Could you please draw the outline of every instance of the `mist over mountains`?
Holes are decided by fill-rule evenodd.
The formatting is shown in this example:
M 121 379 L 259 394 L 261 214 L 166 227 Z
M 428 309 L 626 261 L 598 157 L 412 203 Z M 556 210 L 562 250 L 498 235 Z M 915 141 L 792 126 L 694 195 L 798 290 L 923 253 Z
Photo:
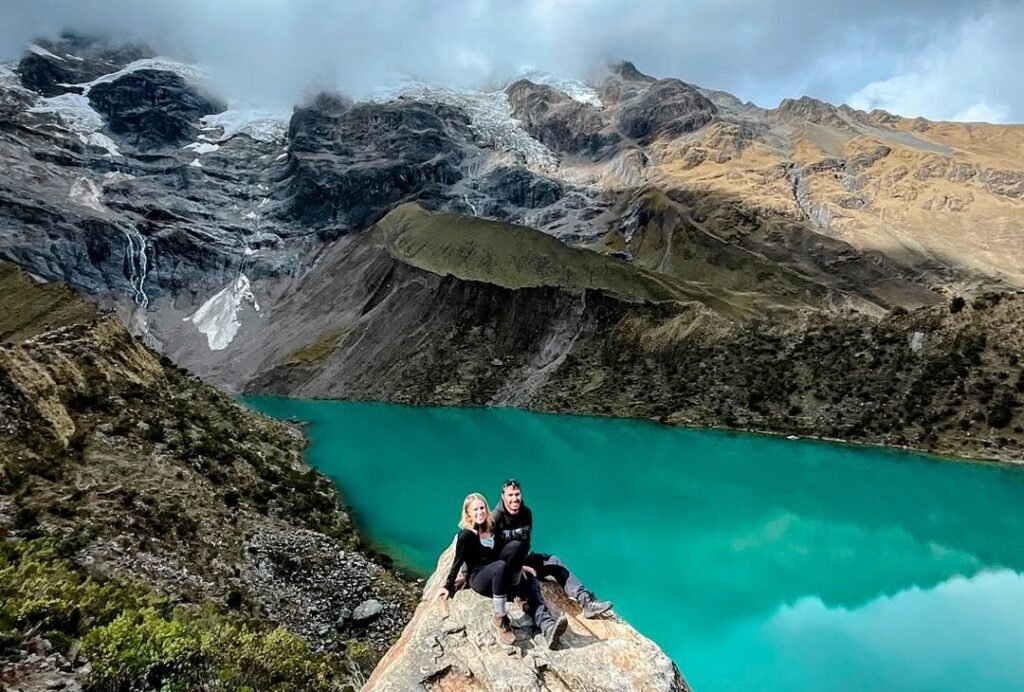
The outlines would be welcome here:
M 606 0 L 532 0 L 514 4 L 484 1 L 427 6 L 408 0 L 340 4 L 323 1 L 231 0 L 224 2 L 75 2 L 64 0 L 30 3 L 4 0 L 0 5 L 0 59 L 16 58 L 26 43 L 70 29 L 144 41 L 159 53 L 206 66 L 222 96 L 269 108 L 290 107 L 308 93 L 334 88 L 359 97 L 402 75 L 435 83 L 466 87 L 499 86 L 529 67 L 569 77 L 585 78 L 607 59 L 630 58 L 647 74 L 671 76 L 729 92 L 766 108 L 801 94 L 866 110 L 879 108 L 910 117 L 1003 122 L 1024 121 L 1024 86 L 1000 76 L 1024 70 L 1024 54 L 1016 43 L 1024 22 L 1024 7 L 1015 2 L 883 2 L 872 0 L 851 5 L 792 0 L 783 3 L 647 2 L 628 8 Z

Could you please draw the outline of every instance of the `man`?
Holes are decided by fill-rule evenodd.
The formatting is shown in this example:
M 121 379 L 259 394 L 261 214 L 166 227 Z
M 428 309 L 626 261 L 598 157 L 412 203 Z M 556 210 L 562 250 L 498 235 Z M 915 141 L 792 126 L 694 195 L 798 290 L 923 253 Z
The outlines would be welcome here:
M 522 491 L 519 481 L 510 478 L 503 484 L 501 499 L 492 513 L 496 543 L 502 546 L 516 539 L 526 544 L 528 553 L 525 558 L 523 564 L 535 571 L 538 579 L 553 577 L 570 597 L 574 599 L 580 604 L 584 618 L 594 618 L 611 609 L 614 605 L 609 601 L 597 600 L 592 593 L 585 588 L 578 579 L 557 556 L 540 553 L 529 552 L 533 523 L 532 512 L 522 500 Z

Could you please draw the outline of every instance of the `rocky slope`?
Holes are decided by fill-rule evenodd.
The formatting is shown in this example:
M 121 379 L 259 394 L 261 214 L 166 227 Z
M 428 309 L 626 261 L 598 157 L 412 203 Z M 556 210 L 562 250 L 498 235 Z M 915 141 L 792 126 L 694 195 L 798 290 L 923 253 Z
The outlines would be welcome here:
M 658 647 L 613 613 L 592 621 L 582 618 L 578 607 L 551 581 L 543 586 L 546 603 L 569 617 L 569 624 L 556 649 L 547 649 L 533 631 L 533 620 L 511 608 L 511 623 L 518 640 L 511 647 L 499 643 L 490 627 L 491 602 L 465 589 L 443 604 L 436 599 L 454 554 L 451 548 L 441 556 L 436 570 L 426 585 L 419 608 L 400 639 L 381 662 L 363 689 L 367 692 L 426 690 L 477 691 L 485 690 L 611 692 L 631 690 L 654 692 L 689 692 L 689 687 L 671 660 Z
M 649 77 L 627 62 L 612 65 L 589 85 L 532 74 L 493 94 L 410 83 L 362 103 L 323 93 L 282 116 L 228 107 L 207 91 L 201 70 L 147 52 L 70 34 L 32 46 L 20 63 L 0 72 L 0 157 L 11 174 L 0 181 L 0 254 L 46 280 L 60 279 L 121 314 L 133 332 L 176 362 L 227 390 L 454 404 L 510 404 L 901 444 L 986 457 L 1020 455 L 1017 368 L 1007 348 L 1019 343 L 1014 292 L 1024 286 L 1020 157 L 1024 128 L 911 120 L 800 99 L 768 111 L 680 80 Z M 960 358 L 940 387 L 922 384 L 949 358 Z M 950 313 L 952 299 L 965 295 L 969 307 Z
M 302 463 L 303 437 L 294 427 L 264 419 L 174 367 L 135 340 L 113 314 L 102 314 L 58 285 L 41 285 L 0 262 L 6 301 L 0 324 L 5 340 L 0 346 L 0 600 L 0 679 L 7 689 L 41 689 L 47 684 L 104 689 L 202 685 L 204 689 L 273 688 L 290 683 L 302 689 L 341 689 L 359 685 L 408 620 L 415 600 L 411 585 L 361 541 L 331 484 Z M 40 318 L 40 305 L 56 306 Z M 176 666 L 187 655 L 187 667 Z

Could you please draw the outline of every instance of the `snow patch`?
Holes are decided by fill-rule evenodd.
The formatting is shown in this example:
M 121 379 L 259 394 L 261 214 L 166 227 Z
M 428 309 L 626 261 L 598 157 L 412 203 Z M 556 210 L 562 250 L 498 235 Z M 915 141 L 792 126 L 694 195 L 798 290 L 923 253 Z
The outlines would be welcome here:
M 106 150 L 111 157 L 122 155 L 114 141 L 99 131 L 105 124 L 105 120 L 91 105 L 87 97 L 81 94 L 66 93 L 53 97 L 41 98 L 29 109 L 29 113 L 50 114 L 56 115 L 63 125 L 76 134 L 83 143 Z
M 204 132 L 199 138 L 209 142 L 223 142 L 239 134 L 244 134 L 257 141 L 268 143 L 283 141 L 288 129 L 290 114 L 285 111 L 264 110 L 241 108 L 230 108 L 220 113 L 205 116 L 200 119 Z
M 460 108 L 469 116 L 471 129 L 481 142 L 498 150 L 512 152 L 522 156 L 528 165 L 543 168 L 555 168 L 558 160 L 550 149 L 528 134 L 519 122 L 512 115 L 509 99 L 503 91 L 490 92 L 434 86 L 415 80 L 400 80 L 369 94 L 366 100 L 381 103 L 394 100 L 400 97 L 432 103 L 438 103 Z
M 549 86 L 565 94 L 576 101 L 599 108 L 604 106 L 597 91 L 581 81 L 561 78 L 546 72 L 528 69 L 520 74 L 519 78 L 528 80 L 537 84 Z
M 190 167 L 202 168 L 202 164 L 200 162 L 198 158 L 197 158 L 193 160 L 188 164 Z
M 36 44 L 30 44 L 28 47 L 28 51 L 37 55 L 54 58 L 63 62 L 66 62 L 64 58 L 55 54 Z
M 183 319 L 193 323 L 199 331 L 207 337 L 210 350 L 223 350 L 232 342 L 241 325 L 238 314 L 244 302 L 249 302 L 257 313 L 260 308 L 252 291 L 249 279 L 244 273 L 240 273 L 236 280 L 216 293 L 199 307 L 194 314 Z
M 160 57 L 136 60 L 117 71 L 103 75 L 92 81 L 78 84 L 62 84 L 62 86 L 74 86 L 83 89 L 83 94 L 88 94 L 89 90 L 98 84 L 115 81 L 128 74 L 141 70 L 155 70 L 173 72 L 187 81 L 194 82 L 204 82 L 208 76 L 208 72 L 201 67 Z
M 95 211 L 103 213 L 107 211 L 100 199 L 101 191 L 99 187 L 92 181 L 84 177 L 79 177 L 72 183 L 69 194 L 71 201 L 75 203 L 89 208 Z
M 32 113 L 52 113 L 57 115 L 65 126 L 77 133 L 90 133 L 100 129 L 104 126 L 104 119 L 91 105 L 87 97 L 81 94 L 67 93 L 56 96 L 39 99 L 37 104 L 28 110 Z
M 219 150 L 220 146 L 219 145 L 203 141 L 205 142 L 195 142 L 185 146 L 184 148 L 194 151 L 198 154 L 201 155 L 213 152 Z

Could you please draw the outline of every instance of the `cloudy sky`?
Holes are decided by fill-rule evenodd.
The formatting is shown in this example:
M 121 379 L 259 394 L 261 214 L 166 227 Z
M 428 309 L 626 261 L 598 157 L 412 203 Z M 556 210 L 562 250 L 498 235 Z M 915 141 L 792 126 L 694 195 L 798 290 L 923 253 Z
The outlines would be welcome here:
M 292 104 L 311 89 L 334 87 L 359 95 L 402 73 L 468 87 L 497 83 L 527 66 L 567 76 L 582 76 L 607 59 L 628 58 L 647 74 L 678 77 L 710 88 L 722 89 L 769 108 L 785 98 L 804 94 L 865 109 L 882 108 L 902 115 L 946 119 L 1024 123 L 1024 0 L 563 0 L 37 0 L 0 0 L 0 59 L 15 58 L 32 36 L 53 35 L 64 26 L 141 39 L 172 56 L 208 65 L 220 90 L 266 106 Z

